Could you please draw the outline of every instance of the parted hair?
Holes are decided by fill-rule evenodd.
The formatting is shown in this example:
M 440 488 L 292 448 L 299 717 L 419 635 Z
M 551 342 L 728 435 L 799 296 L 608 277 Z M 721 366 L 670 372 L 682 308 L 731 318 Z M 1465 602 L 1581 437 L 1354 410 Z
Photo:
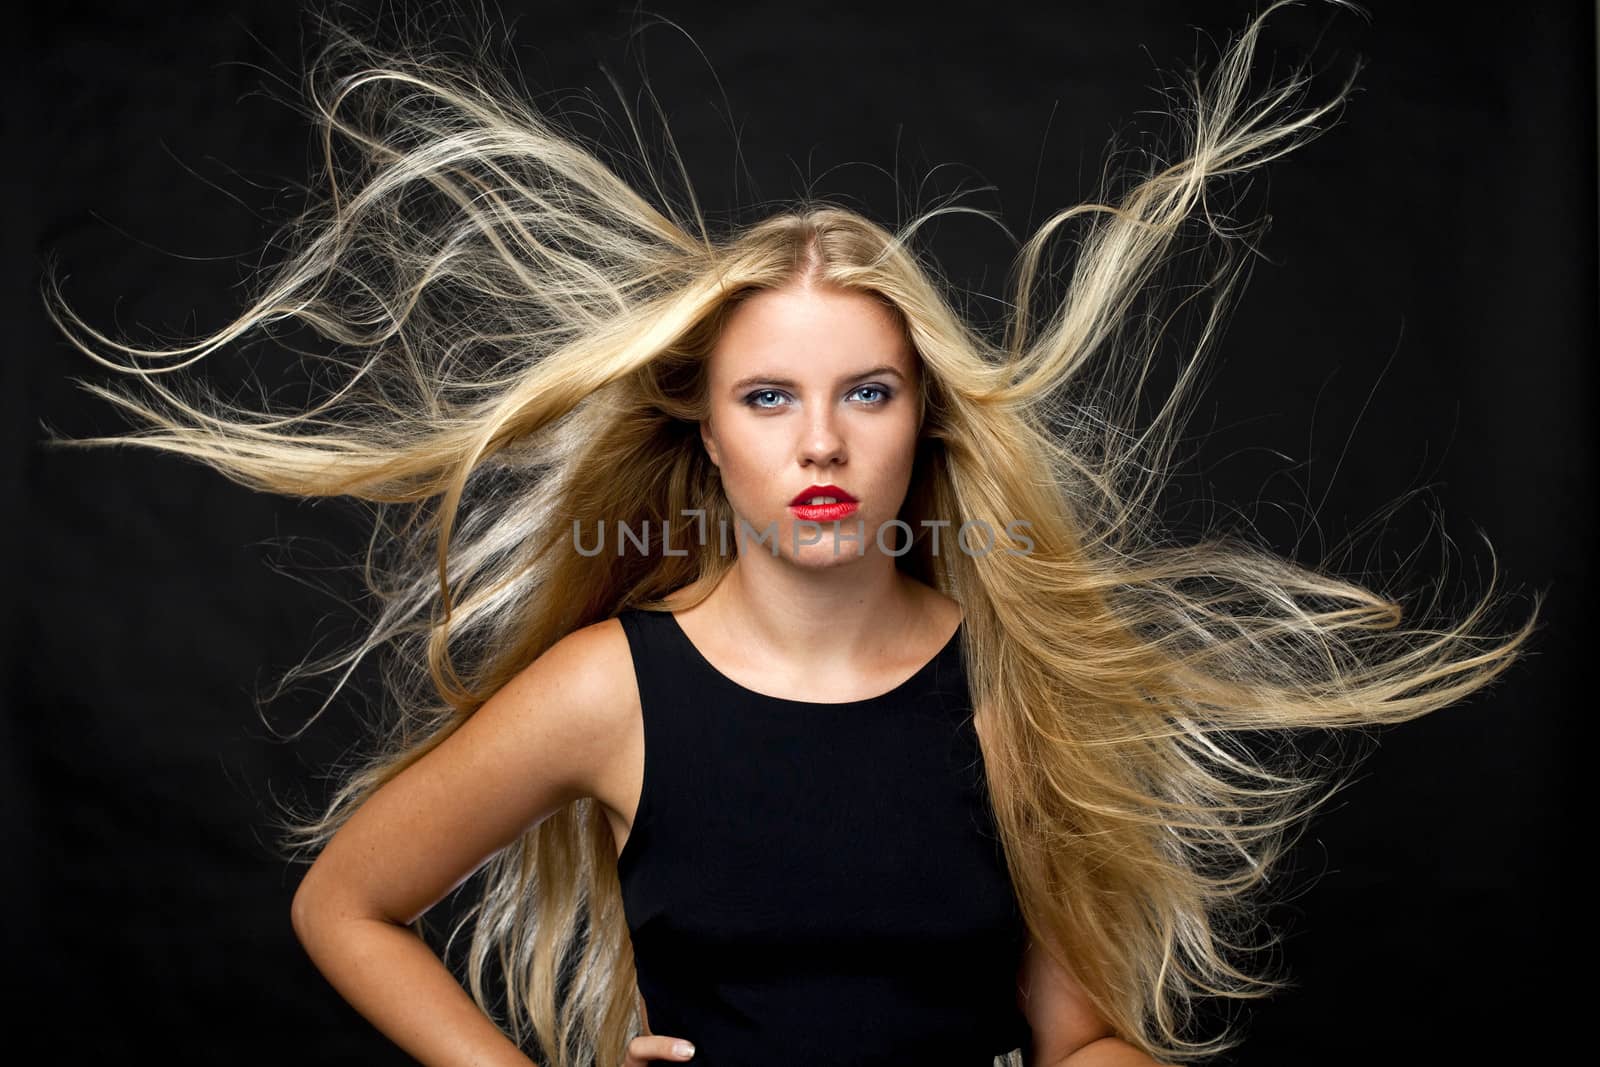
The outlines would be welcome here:
M 1298 733 L 1406 722 L 1479 692 L 1517 659 L 1538 618 L 1498 629 L 1496 586 L 1444 617 L 1440 577 L 1425 596 L 1387 596 L 1326 560 L 1312 568 L 1284 558 L 1247 533 L 1219 529 L 1181 540 L 1163 525 L 1156 506 L 1208 351 L 1242 271 L 1235 248 L 1250 236 L 1216 208 L 1235 180 L 1319 134 L 1350 91 L 1308 106 L 1304 68 L 1255 95 L 1245 91 L 1257 36 L 1279 0 L 1254 17 L 1169 110 L 1174 147 L 1144 168 L 1109 175 L 1099 198 L 1053 212 L 1016 252 L 1002 330 L 973 325 L 916 242 L 923 224 L 962 207 L 940 204 L 891 229 L 842 204 L 806 195 L 746 224 L 709 222 L 679 161 L 676 193 L 640 152 L 642 180 L 627 181 L 594 145 L 530 102 L 487 48 L 455 59 L 425 45 L 383 46 L 331 19 L 303 93 L 322 140 L 317 195 L 281 229 L 283 257 L 259 274 L 244 311 L 214 332 L 156 348 L 105 334 L 71 308 L 52 269 L 41 287 L 50 315 L 79 351 L 128 377 L 78 383 L 137 424 L 127 434 L 54 440 L 55 445 L 159 448 L 203 463 L 251 489 L 295 497 L 367 501 L 373 536 L 361 567 L 375 608 L 361 639 L 286 676 L 330 675 L 325 711 L 367 655 L 380 653 L 384 713 L 327 804 L 281 818 L 282 842 L 297 858 L 312 858 L 365 799 L 442 742 L 510 679 L 567 634 L 631 607 L 684 610 L 735 563 L 703 530 L 735 521 L 696 429 L 707 414 L 707 359 L 730 312 L 753 293 L 807 284 L 868 294 L 893 310 L 920 362 L 921 422 L 912 482 L 900 516 L 916 533 L 896 565 L 962 604 L 968 678 L 989 793 L 1012 882 L 1031 936 L 1076 978 L 1119 1036 L 1159 1060 L 1196 1061 L 1238 1044 L 1232 1028 L 1207 1033 L 1196 1010 L 1207 1000 L 1261 997 L 1289 982 L 1262 963 L 1267 877 L 1309 815 L 1340 786 L 1293 743 Z M 642 1019 L 611 834 L 598 802 L 586 797 L 529 827 L 476 871 L 457 934 L 470 926 L 469 992 L 515 1041 L 534 1040 L 549 1064 L 618 1067 Z M 337 380 L 314 404 L 241 407 L 183 372 L 207 356 L 286 323 L 321 335 Z M 1195 234 L 1216 268 L 1182 303 L 1208 301 L 1169 390 L 1149 404 L 1163 324 L 1136 302 L 1167 295 L 1159 269 Z M 573 530 L 597 520 L 661 530 L 686 553 L 580 553 Z M 999 541 L 989 551 L 932 551 L 923 520 L 985 516 Z M 1060 297 L 1047 299 L 1052 238 L 1072 227 L 1076 251 Z M 1005 526 L 1025 517 L 1027 546 Z

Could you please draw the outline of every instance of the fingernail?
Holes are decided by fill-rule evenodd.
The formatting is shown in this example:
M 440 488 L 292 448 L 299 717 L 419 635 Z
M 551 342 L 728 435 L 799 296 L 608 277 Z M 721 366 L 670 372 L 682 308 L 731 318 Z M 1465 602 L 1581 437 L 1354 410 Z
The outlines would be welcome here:
M 675 1042 L 673 1048 L 674 1054 L 683 1057 L 692 1057 L 694 1053 L 694 1046 L 689 1042 L 680 1040 Z

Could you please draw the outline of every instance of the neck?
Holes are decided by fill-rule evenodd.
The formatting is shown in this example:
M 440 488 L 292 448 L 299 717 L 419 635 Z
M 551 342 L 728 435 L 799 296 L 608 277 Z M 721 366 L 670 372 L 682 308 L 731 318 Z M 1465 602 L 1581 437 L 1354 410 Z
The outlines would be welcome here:
M 743 554 L 705 602 L 710 619 L 730 641 L 757 648 L 782 649 L 785 661 L 819 666 L 880 657 L 896 643 L 897 635 L 916 630 L 927 608 L 920 585 L 897 570 L 891 557 L 874 555 L 827 567 L 802 567 L 764 553 Z

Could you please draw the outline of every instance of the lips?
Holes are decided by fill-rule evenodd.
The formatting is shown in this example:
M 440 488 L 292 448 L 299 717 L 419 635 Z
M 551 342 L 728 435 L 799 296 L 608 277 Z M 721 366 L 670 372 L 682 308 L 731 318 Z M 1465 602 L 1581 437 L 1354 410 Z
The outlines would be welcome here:
M 836 521 L 847 517 L 858 510 L 859 502 L 850 494 L 834 484 L 809 486 L 791 501 L 790 511 L 800 519 L 815 522 Z M 808 502 L 820 497 L 833 499 L 834 503 L 812 504 Z
M 857 503 L 856 498 L 842 489 L 831 484 L 809 486 L 790 501 L 792 506 L 808 505 L 810 501 L 818 497 L 829 497 L 840 503 Z

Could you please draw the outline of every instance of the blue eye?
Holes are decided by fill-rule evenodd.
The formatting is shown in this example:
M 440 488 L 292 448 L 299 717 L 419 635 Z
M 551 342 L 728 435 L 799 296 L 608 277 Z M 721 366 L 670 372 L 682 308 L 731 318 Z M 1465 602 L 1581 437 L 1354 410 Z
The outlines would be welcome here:
M 757 398 L 770 397 L 782 398 L 787 395 L 780 390 L 774 389 L 760 389 L 747 394 L 742 401 L 748 407 L 759 410 L 775 410 L 781 405 L 776 402 L 763 402 Z M 863 392 L 877 394 L 876 398 L 862 401 L 863 406 L 875 407 L 882 406 L 894 395 L 893 390 L 886 386 L 872 384 L 855 387 L 851 395 Z
M 769 409 L 777 405 L 759 403 L 755 402 L 755 398 L 769 395 L 778 396 L 782 395 L 778 390 L 768 389 L 763 389 L 751 393 L 746 396 L 744 403 L 748 406 L 760 409 Z

